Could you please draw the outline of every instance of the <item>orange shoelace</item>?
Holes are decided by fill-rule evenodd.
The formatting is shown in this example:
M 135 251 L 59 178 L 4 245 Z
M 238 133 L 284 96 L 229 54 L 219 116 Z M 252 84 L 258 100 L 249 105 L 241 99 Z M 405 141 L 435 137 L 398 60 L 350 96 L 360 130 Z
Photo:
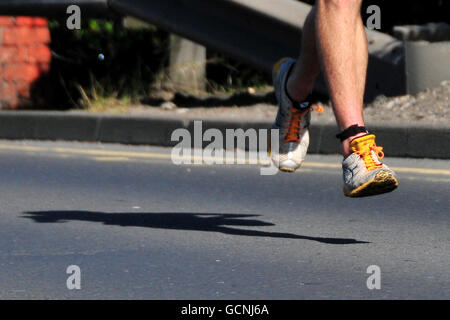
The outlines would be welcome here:
M 374 151 L 380 160 L 384 158 L 384 156 L 383 147 L 373 144 L 373 145 L 360 151 L 356 151 L 355 154 L 359 155 L 363 160 L 365 163 L 367 170 L 370 171 L 382 167 L 382 163 L 379 162 L 374 160 L 371 152 Z
M 300 138 L 299 133 L 302 129 L 301 122 L 302 118 L 308 113 L 314 111 L 321 113 L 324 111 L 324 108 L 319 105 L 315 104 L 310 107 L 303 110 L 298 109 L 293 107 L 291 109 L 291 117 L 286 127 L 284 128 L 285 130 L 284 134 L 286 135 L 284 142 L 288 143 L 289 142 L 300 142 Z

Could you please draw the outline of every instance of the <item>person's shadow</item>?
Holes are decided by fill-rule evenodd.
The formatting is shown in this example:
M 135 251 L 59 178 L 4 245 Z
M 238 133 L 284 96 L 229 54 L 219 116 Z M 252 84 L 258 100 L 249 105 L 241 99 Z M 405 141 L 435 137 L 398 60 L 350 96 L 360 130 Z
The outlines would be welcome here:
M 231 235 L 293 239 L 299 239 L 315 241 L 328 244 L 341 244 L 339 245 L 370 243 L 353 239 L 313 237 L 293 234 L 289 233 L 271 232 L 247 229 L 233 228 L 227 226 L 259 227 L 264 226 L 273 226 L 275 224 L 254 219 L 247 219 L 253 217 L 257 217 L 260 215 L 244 214 L 226 214 L 204 213 L 171 213 L 167 212 L 159 213 L 112 213 L 85 211 L 32 211 L 24 213 L 26 218 L 30 218 L 39 223 L 59 223 L 72 220 L 98 222 L 109 225 L 140 227 L 164 229 L 186 230 L 216 232 Z

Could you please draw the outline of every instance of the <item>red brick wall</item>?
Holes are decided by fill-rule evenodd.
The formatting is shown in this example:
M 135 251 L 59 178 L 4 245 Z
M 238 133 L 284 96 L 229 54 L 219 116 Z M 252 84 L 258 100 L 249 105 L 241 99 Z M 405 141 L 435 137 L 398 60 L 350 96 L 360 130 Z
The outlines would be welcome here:
M 0 16 L 0 108 L 11 108 L 16 109 L 31 103 L 31 91 L 33 84 L 38 78 L 49 70 L 51 59 L 51 55 L 49 47 L 50 37 L 47 20 L 42 18 L 20 17 L 10 17 Z

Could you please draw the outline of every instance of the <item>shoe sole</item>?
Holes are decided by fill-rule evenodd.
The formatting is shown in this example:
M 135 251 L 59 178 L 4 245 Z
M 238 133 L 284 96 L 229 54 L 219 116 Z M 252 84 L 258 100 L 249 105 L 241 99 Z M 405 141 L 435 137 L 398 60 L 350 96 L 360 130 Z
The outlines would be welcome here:
M 398 187 L 398 180 L 391 174 L 387 171 L 380 171 L 373 179 L 358 187 L 352 190 L 348 190 L 346 186 L 344 186 L 344 192 L 345 196 L 352 197 L 364 197 L 377 195 L 390 192 L 394 190 Z
M 294 168 L 284 167 L 280 167 L 279 170 L 283 172 L 291 173 L 295 172 L 298 168 L 292 169 Z

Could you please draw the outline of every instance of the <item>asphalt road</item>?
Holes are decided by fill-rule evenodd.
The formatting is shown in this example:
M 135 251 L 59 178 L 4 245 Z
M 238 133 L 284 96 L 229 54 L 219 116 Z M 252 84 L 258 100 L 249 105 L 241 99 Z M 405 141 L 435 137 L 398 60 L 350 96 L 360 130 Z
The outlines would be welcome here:
M 260 167 L 255 165 L 175 165 L 169 160 L 168 149 L 144 147 L 69 143 L 0 142 L 0 299 L 334 299 L 450 299 L 450 161 L 399 159 L 387 159 L 387 163 L 397 170 L 400 180 L 400 188 L 391 194 L 362 199 L 348 199 L 342 195 L 340 160 L 339 156 L 310 156 L 300 172 L 292 174 L 282 173 L 272 176 L 260 176 Z M 81 289 L 68 290 L 66 283 L 70 264 L 79 266 L 81 273 Z M 381 289 L 368 290 L 367 283 L 367 267 L 377 265 L 381 272 Z

